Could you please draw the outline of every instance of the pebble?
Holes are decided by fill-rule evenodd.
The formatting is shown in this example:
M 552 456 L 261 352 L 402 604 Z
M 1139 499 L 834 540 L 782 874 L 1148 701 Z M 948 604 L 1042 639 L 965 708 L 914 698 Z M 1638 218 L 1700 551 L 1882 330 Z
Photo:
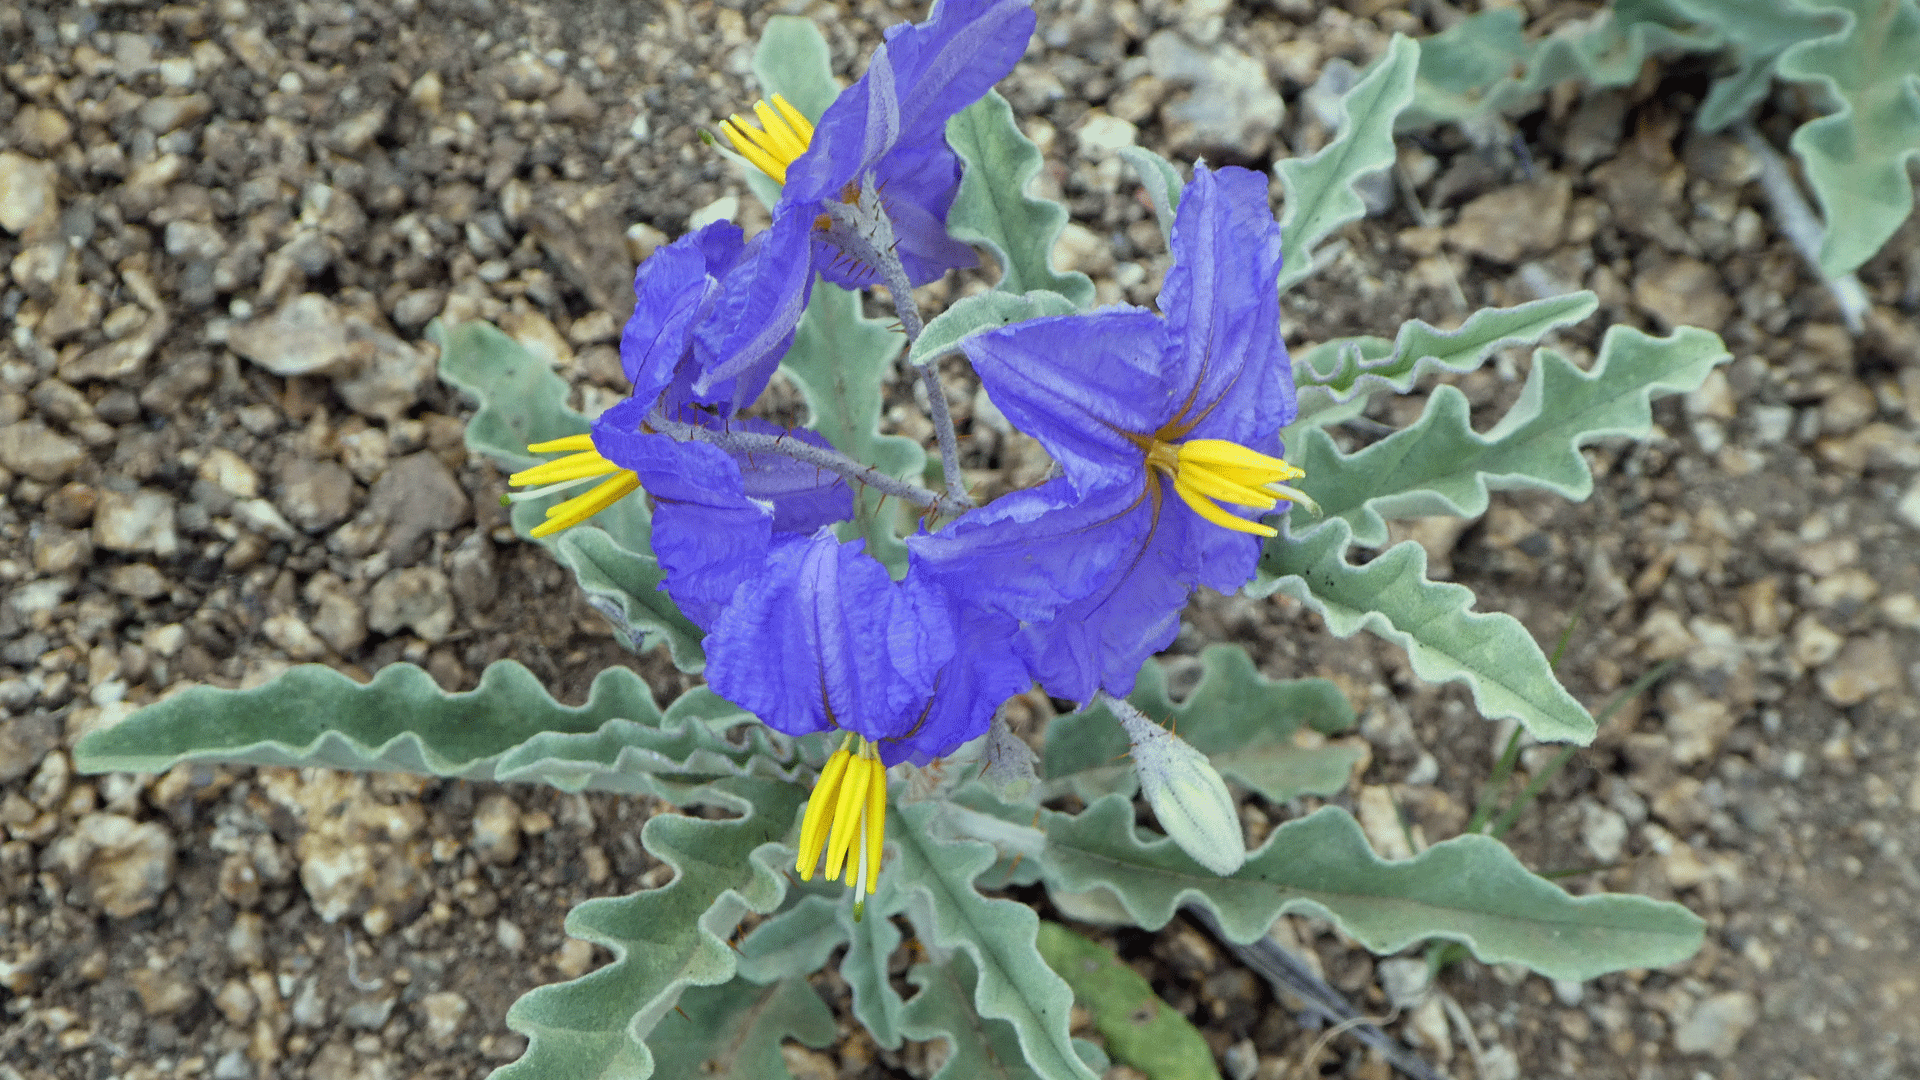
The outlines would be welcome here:
M 1591 801 L 1583 801 L 1581 805 L 1582 821 L 1582 840 L 1588 851 L 1600 863 L 1611 864 L 1620 860 L 1628 833 L 1628 823 L 1620 813 Z
M 1903 681 L 1900 658 L 1892 640 L 1884 634 L 1849 639 L 1830 663 L 1824 666 L 1817 677 L 1817 683 L 1823 695 L 1833 704 L 1843 707 L 1858 704 L 1880 692 L 1899 688 Z
M 352 511 L 355 500 L 354 478 L 344 468 L 330 461 L 295 459 L 283 468 L 276 502 L 279 508 L 293 524 L 310 533 L 322 532 L 344 521 Z
M 55 165 L 9 150 L 0 153 L 0 228 L 17 235 L 50 231 L 57 222 L 59 211 L 56 183 L 57 171 Z
M 138 309 L 121 309 L 142 317 L 135 334 L 129 326 L 123 335 L 108 333 L 113 340 L 100 348 L 80 354 L 70 362 L 63 356 L 59 369 L 61 377 L 71 382 L 129 380 L 139 374 L 148 360 L 172 328 L 171 320 L 163 311 L 142 316 Z M 102 323 L 104 333 L 114 322 L 114 314 L 110 313 Z
M 1741 1038 L 1758 1019 L 1757 1003 L 1752 995 L 1744 992 L 1724 992 L 1707 997 L 1699 1002 L 1685 1021 L 1676 1028 L 1673 1036 L 1675 1049 L 1684 1054 L 1705 1054 L 1718 1058 L 1727 1058 L 1733 1055 Z
M 1380 962 L 1377 967 L 1381 985 L 1392 1007 L 1403 1010 L 1415 1008 L 1426 995 L 1431 984 L 1430 966 L 1423 957 L 1404 957 Z
M 336 305 L 320 294 L 308 293 L 290 299 L 272 314 L 232 327 L 227 342 L 233 351 L 280 376 L 287 377 L 325 372 L 344 362 L 350 356 L 345 321 Z
M 87 460 L 87 450 L 78 442 L 51 430 L 36 420 L 26 420 L 0 427 L 0 466 L 10 472 L 48 483 L 61 480 L 73 473 Z
M 154 599 L 169 592 L 169 583 L 152 564 L 141 562 L 114 567 L 108 574 L 108 584 L 115 592 L 140 599 Z
M 426 1035 L 434 1043 L 444 1045 L 450 1042 L 459 1029 L 470 1008 L 466 999 L 456 992 L 440 991 L 425 995 L 419 999 L 417 1007 L 421 1015 Z
M 246 983 L 238 979 L 228 979 L 214 998 L 214 1005 L 228 1021 L 236 1026 L 246 1024 L 252 1019 L 258 1004 L 256 997 Z
M 355 1002 L 346 1009 L 343 1016 L 345 1023 L 350 1027 L 376 1032 L 385 1026 L 394 1010 L 398 1000 L 397 996 L 388 995 L 380 998 Z
M 1712 758 L 1738 718 L 1723 699 L 1704 695 L 1690 683 L 1677 682 L 1662 690 L 1661 701 L 1666 720 L 1666 733 L 1671 741 L 1671 758 L 1678 764 L 1686 765 Z
M 349 654 L 363 643 L 367 636 L 366 615 L 360 603 L 344 592 L 338 589 L 321 592 L 315 602 L 315 612 L 308 624 L 309 628 L 337 652 L 343 655 Z
M 162 558 L 171 557 L 179 548 L 175 519 L 175 502 L 171 496 L 157 489 L 143 488 L 131 493 L 103 489 L 94 514 L 92 538 L 97 546 L 113 551 L 151 553 Z
M 1571 200 L 1571 180 L 1559 175 L 1543 181 L 1498 189 L 1477 197 L 1462 208 L 1458 219 L 1446 235 L 1455 248 L 1499 262 L 1515 264 L 1530 256 L 1544 254 L 1558 246 L 1564 236 L 1566 219 Z
M 254 1067 L 244 1050 L 236 1048 L 225 1053 L 215 1063 L 212 1074 L 214 1080 L 254 1080 L 255 1074 Z
M 323 658 L 328 652 L 326 643 L 297 616 L 291 613 L 282 612 L 268 617 L 262 624 L 262 632 L 270 641 L 296 660 L 317 660 Z
M 1920 531 L 1920 479 L 1916 479 L 1901 497 L 1895 507 L 1895 513 L 1904 523 Z
M 511 864 L 520 854 L 521 811 L 511 798 L 502 792 L 494 792 L 485 797 L 474 810 L 472 826 L 472 842 L 475 852 L 489 862 L 499 865 Z
M 1718 270 L 1700 260 L 1682 256 L 1637 274 L 1632 286 L 1634 302 L 1669 331 L 1681 326 L 1696 326 L 1718 332 L 1733 312 L 1734 306 Z
M 391 571 L 377 581 L 368 596 L 366 616 L 367 625 L 377 633 L 391 634 L 408 627 L 431 644 L 441 641 L 453 630 L 454 614 L 450 585 L 445 574 L 436 568 L 408 567 Z
M 387 522 L 386 547 L 396 566 L 409 567 L 425 554 L 432 533 L 452 530 L 471 520 L 472 508 L 467 494 L 441 459 L 430 451 L 421 451 L 395 460 L 373 486 L 368 502 L 368 515 Z
M 173 839 L 162 826 L 118 814 L 86 813 L 68 832 L 49 847 L 45 857 L 46 866 L 65 872 L 71 882 L 84 881 L 91 895 L 90 903 L 114 918 L 127 918 L 154 907 L 171 882 L 174 864 Z
M 1383 859 L 1396 860 L 1411 858 L 1413 854 L 1390 788 L 1384 785 L 1368 785 L 1362 787 L 1356 800 L 1356 815 L 1371 845 Z
M 207 451 L 196 468 L 198 478 L 213 484 L 235 499 L 253 499 L 260 494 L 259 476 L 253 466 L 232 451 L 222 447 L 216 447 Z
M 1259 157 L 1267 151 L 1286 114 L 1283 100 L 1272 85 L 1264 65 L 1233 46 L 1217 42 L 1205 48 L 1197 47 L 1175 30 L 1161 30 L 1146 41 L 1145 53 L 1151 75 L 1164 81 L 1192 86 L 1192 93 L 1163 107 L 1170 157 L 1184 158 L 1224 151 L 1246 157 Z
M 327 999 L 319 989 L 317 979 L 310 976 L 302 983 L 290 1009 L 290 1016 L 296 1024 L 310 1028 L 318 1028 L 327 1022 Z

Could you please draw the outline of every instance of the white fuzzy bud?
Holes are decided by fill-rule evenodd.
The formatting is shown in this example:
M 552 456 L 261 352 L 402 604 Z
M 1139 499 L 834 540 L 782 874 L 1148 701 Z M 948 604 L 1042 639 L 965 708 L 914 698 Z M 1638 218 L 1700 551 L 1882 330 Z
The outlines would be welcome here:
M 1109 697 L 1104 703 L 1119 718 L 1132 744 L 1132 758 L 1141 787 L 1161 826 L 1178 846 L 1203 866 L 1222 876 L 1232 875 L 1246 862 L 1246 852 L 1236 807 L 1223 779 L 1202 753 L 1125 702 Z

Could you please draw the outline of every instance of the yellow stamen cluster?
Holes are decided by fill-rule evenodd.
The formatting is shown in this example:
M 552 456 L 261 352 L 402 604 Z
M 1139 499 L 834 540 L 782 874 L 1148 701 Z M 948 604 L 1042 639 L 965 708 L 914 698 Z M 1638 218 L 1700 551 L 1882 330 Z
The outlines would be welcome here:
M 513 486 L 539 485 L 538 490 L 515 493 L 507 498 L 515 500 L 530 498 L 577 486 L 583 481 L 602 476 L 607 478 L 584 493 L 553 506 L 546 511 L 547 520 L 532 530 L 533 538 L 544 537 L 579 524 L 640 487 L 636 473 L 621 468 L 598 453 L 588 433 L 529 445 L 529 451 L 535 453 L 568 452 L 567 456 L 512 474 L 508 479 Z
M 720 129 L 736 151 L 777 182 L 785 184 L 786 168 L 808 149 L 814 128 L 807 118 L 781 96 L 774 93 L 770 104 L 765 100 L 755 103 L 754 112 L 761 125 L 757 127 L 737 113 L 721 123 Z
M 1270 511 L 1283 499 L 1317 509 L 1311 498 L 1283 483 L 1306 475 L 1303 471 L 1281 460 L 1226 440 L 1198 439 L 1174 444 L 1154 440 L 1148 447 L 1148 464 L 1173 480 L 1174 491 L 1202 518 L 1231 530 L 1267 537 L 1278 534 L 1275 528 L 1235 515 L 1218 504 L 1222 502 Z
M 850 732 L 829 760 L 815 786 L 804 815 L 796 867 L 803 880 L 811 880 L 818 862 L 825 855 L 825 877 L 830 880 L 841 876 L 843 865 L 846 885 L 856 887 L 856 916 L 864 906 L 863 895 L 875 893 L 883 845 L 886 809 L 887 769 L 878 756 L 876 745 Z

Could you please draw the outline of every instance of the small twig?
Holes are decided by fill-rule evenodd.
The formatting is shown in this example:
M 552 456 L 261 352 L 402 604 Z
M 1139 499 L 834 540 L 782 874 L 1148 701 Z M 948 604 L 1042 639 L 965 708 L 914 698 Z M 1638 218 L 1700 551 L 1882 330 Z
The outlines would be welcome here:
M 1820 253 L 1825 227 L 1805 201 L 1785 161 L 1767 140 L 1758 133 L 1749 119 L 1743 118 L 1733 127 L 1736 133 L 1760 163 L 1760 184 L 1774 213 L 1775 223 L 1834 296 L 1850 332 L 1857 336 L 1863 331 L 1863 316 L 1870 304 L 1857 275 L 1849 274 L 1839 278 L 1828 278 L 1820 264 Z
M 1351 1032 L 1364 1043 L 1381 1051 L 1393 1067 L 1416 1080 L 1443 1080 L 1440 1076 L 1421 1059 L 1364 1017 L 1340 994 L 1321 980 L 1302 963 L 1266 936 L 1244 945 L 1229 939 L 1212 914 L 1200 906 L 1188 904 L 1183 910 L 1230 950 L 1242 964 L 1263 977 L 1276 991 L 1290 994 L 1301 1000 L 1308 1012 L 1324 1021 L 1338 1025 L 1352 1024 Z
M 646 422 L 653 430 L 679 440 L 704 442 L 729 452 L 746 454 L 757 453 L 780 454 L 840 475 L 850 482 L 860 484 L 924 509 L 956 515 L 972 507 L 970 502 L 952 499 L 915 484 L 896 479 L 874 467 L 845 456 L 834 449 L 817 446 L 789 436 L 740 431 L 724 431 L 667 419 L 657 411 Z

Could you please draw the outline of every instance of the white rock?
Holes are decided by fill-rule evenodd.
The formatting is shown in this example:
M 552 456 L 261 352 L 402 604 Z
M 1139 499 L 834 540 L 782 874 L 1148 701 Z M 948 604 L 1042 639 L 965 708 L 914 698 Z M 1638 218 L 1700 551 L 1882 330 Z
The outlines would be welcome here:
M 230 450 L 217 447 L 208 451 L 196 468 L 196 475 L 237 499 L 251 499 L 260 495 L 259 475 L 251 465 Z
M 350 354 L 346 323 L 338 307 L 322 295 L 310 293 L 290 299 L 272 314 L 231 328 L 227 344 L 236 352 L 279 376 L 299 376 L 329 370 L 347 360 Z
M 691 232 L 719 221 L 732 221 L 739 214 L 740 200 L 737 195 L 726 195 L 694 211 L 688 218 L 688 228 Z
M 425 1032 L 431 1041 L 443 1044 L 451 1040 L 458 1031 L 470 1007 L 465 998 L 451 991 L 443 991 L 425 995 L 419 1000 L 418 1008 L 424 1021 Z
M 1136 145 L 1138 130 L 1135 124 L 1097 109 L 1090 112 L 1077 131 L 1078 145 L 1083 156 L 1090 157 L 1102 157 L 1123 148 Z
M 57 172 L 54 164 L 32 158 L 14 151 L 0 152 L 0 228 L 18 235 L 32 229 L 47 229 L 58 218 L 59 208 L 55 184 Z
M 369 593 L 367 608 L 367 625 L 379 633 L 392 634 L 404 627 L 409 627 L 422 638 L 430 642 L 442 641 L 452 630 L 454 614 L 450 585 L 444 572 L 426 567 L 410 567 L 392 571 L 381 578 Z
M 1587 849 L 1599 862 L 1610 864 L 1620 859 L 1628 832 L 1628 827 L 1624 817 L 1615 811 L 1588 800 L 1582 804 L 1582 839 Z
M 66 872 L 74 883 L 84 882 L 90 889 L 92 902 L 110 917 L 125 918 L 153 908 L 170 884 L 173 867 L 173 839 L 161 825 L 114 814 L 90 813 L 81 818 L 70 831 L 52 844 L 45 855 L 45 865 Z
M 175 508 L 173 499 L 165 493 L 154 489 L 141 489 L 130 494 L 109 490 L 101 491 L 93 525 L 93 540 L 98 547 L 125 552 L 149 552 L 162 557 L 172 556 L 178 549 L 178 539 L 175 529 Z
M 1703 1053 L 1718 1058 L 1727 1058 L 1733 1054 L 1741 1038 L 1758 1018 L 1757 1005 L 1752 995 L 1742 992 L 1726 992 L 1707 997 L 1698 1003 L 1691 1014 L 1674 1032 L 1674 1046 L 1679 1052 L 1687 1054 Z

